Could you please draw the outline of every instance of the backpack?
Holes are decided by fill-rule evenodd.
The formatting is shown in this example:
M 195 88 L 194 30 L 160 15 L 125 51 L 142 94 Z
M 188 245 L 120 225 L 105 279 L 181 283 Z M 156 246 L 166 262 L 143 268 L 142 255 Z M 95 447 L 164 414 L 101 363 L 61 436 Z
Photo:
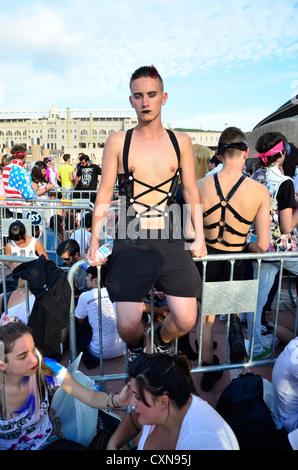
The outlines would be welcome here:
M 250 374 L 240 375 L 230 383 L 222 393 L 216 406 L 216 410 L 230 426 L 235 434 L 239 444 L 240 450 L 290 450 L 291 448 L 287 438 L 287 434 L 284 428 L 277 430 L 270 410 L 263 399 L 263 381 L 261 375 Z

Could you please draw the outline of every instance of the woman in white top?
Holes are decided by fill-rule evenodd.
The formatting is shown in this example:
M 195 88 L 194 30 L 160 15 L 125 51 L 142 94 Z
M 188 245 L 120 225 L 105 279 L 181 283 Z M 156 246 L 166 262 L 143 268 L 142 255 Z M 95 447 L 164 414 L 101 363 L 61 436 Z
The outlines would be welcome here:
M 171 356 L 159 353 L 160 354 L 142 354 L 131 363 L 129 372 L 130 378 L 130 386 L 133 397 L 130 403 L 134 410 L 123 419 L 108 443 L 107 450 L 116 450 L 137 436 L 142 429 L 142 433 L 137 450 L 239 450 L 238 442 L 231 428 L 217 412 L 208 403 L 197 396 L 191 374 L 190 366 L 187 357 Z
M 17 289 L 8 294 L 7 305 L 7 313 L 5 310 L 4 298 L 4 293 L 0 297 L 0 323 L 2 319 L 6 314 L 17 318 L 24 323 L 27 324 L 30 315 L 36 298 L 28 289 L 28 310 L 27 305 L 25 284 L 25 280 L 19 278 L 18 283 Z
M 24 224 L 18 219 L 9 226 L 9 230 L 8 237 L 10 241 L 6 244 L 5 249 L 5 255 L 28 257 L 33 258 L 37 258 L 43 254 L 48 260 L 48 256 L 41 242 L 33 237 L 27 235 L 26 229 Z M 13 270 L 19 263 L 6 262 L 5 261 L 5 265 Z

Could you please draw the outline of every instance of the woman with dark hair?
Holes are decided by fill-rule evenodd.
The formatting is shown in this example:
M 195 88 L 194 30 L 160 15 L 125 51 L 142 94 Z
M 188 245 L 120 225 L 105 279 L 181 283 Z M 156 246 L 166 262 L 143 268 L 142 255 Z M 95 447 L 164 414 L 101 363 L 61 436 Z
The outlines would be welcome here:
M 255 180 L 266 186 L 269 192 L 271 201 L 270 208 L 270 241 L 269 252 L 290 251 L 297 251 L 297 234 L 296 227 L 298 223 L 298 211 L 294 212 L 296 205 L 293 179 L 282 172 L 280 168 L 283 166 L 288 145 L 286 137 L 282 134 L 278 132 L 271 132 L 261 135 L 257 142 L 256 147 L 258 160 L 256 172 L 251 176 Z M 271 353 L 270 349 L 262 346 L 261 335 L 261 323 L 262 311 L 267 301 L 268 295 L 274 282 L 276 274 L 280 271 L 280 262 L 274 261 L 261 263 L 259 278 L 259 286 L 255 326 L 253 326 L 253 314 L 247 315 L 249 340 L 249 352 L 253 334 L 254 338 L 253 360 L 262 359 L 269 357 Z M 292 258 L 283 262 L 284 268 L 298 276 L 298 268 L 297 259 Z M 254 225 L 253 224 L 247 241 L 253 240 L 255 235 Z M 253 261 L 254 277 L 257 278 L 258 274 L 258 263 Z
M 32 186 L 36 193 L 39 198 L 41 198 L 45 199 L 49 198 L 48 191 L 54 188 L 54 185 L 50 183 L 47 177 L 46 178 L 47 165 L 42 161 L 37 161 L 32 169 L 31 173 L 32 179 Z
M 17 220 L 9 226 L 9 231 L 8 236 L 9 240 L 5 247 L 5 255 L 28 257 L 33 258 L 37 258 L 41 255 L 44 255 L 48 260 L 48 256 L 41 242 L 35 238 L 27 235 L 27 232 L 24 224 L 19 220 Z M 18 263 L 5 262 L 6 266 L 12 269 L 17 266 Z
M 159 353 L 155 354 L 142 354 L 131 363 L 129 371 L 130 379 L 130 388 L 132 392 L 131 406 L 134 407 L 133 411 L 123 419 L 108 443 L 108 450 L 118 450 L 125 444 L 136 437 L 142 431 L 137 450 L 239 450 L 238 442 L 232 430 L 219 414 L 205 401 L 198 397 L 194 384 L 188 359 L 183 356 L 176 356 L 172 357 L 166 354 Z
M 4 317 L 0 326 L 0 343 L 4 348 L 3 354 L 0 358 L 0 450 L 37 450 L 72 449 L 85 449 L 81 446 L 64 439 L 61 446 L 61 439 L 55 434 L 49 417 L 49 392 L 53 387 L 60 386 L 72 396 L 93 408 L 118 408 L 128 403 L 130 394 L 129 388 L 125 386 L 120 394 L 100 392 L 88 389 L 75 380 L 67 370 L 53 359 L 44 359 L 35 346 L 30 328 L 21 322 L 16 322 L 14 318 Z

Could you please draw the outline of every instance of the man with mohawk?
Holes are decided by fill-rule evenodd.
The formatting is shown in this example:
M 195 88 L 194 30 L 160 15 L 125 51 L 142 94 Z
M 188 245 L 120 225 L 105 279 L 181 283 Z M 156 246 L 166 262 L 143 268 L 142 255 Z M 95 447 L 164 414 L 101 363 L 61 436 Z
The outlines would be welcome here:
M 95 252 L 99 245 L 99 238 L 113 193 L 115 182 L 118 177 L 120 204 L 120 213 L 118 233 L 111 256 L 108 261 L 108 273 L 106 284 L 112 302 L 116 302 L 118 331 L 121 338 L 128 344 L 129 360 L 134 360 L 146 347 L 145 325 L 142 321 L 143 303 L 147 293 L 154 285 L 157 290 L 165 293 L 170 311 L 161 326 L 157 327 L 154 334 L 154 343 L 157 351 L 168 353 L 174 339 L 185 335 L 195 325 L 197 314 L 197 300 L 200 290 L 200 278 L 192 258 L 205 256 L 206 250 L 204 239 L 199 193 L 196 185 L 192 144 L 187 134 L 169 130 L 164 128 L 161 121 L 161 108 L 166 104 L 168 96 L 163 87 L 163 80 L 154 66 L 142 66 L 133 73 L 130 80 L 130 104 L 135 110 L 138 122 L 135 128 L 110 135 L 105 146 L 102 165 L 102 178 L 95 205 L 93 218 L 90 248 L 87 254 L 93 264 L 98 264 L 95 259 Z M 181 229 L 181 220 L 176 199 L 177 188 L 180 178 L 186 204 L 189 210 L 191 221 L 195 228 L 195 239 L 188 248 Z

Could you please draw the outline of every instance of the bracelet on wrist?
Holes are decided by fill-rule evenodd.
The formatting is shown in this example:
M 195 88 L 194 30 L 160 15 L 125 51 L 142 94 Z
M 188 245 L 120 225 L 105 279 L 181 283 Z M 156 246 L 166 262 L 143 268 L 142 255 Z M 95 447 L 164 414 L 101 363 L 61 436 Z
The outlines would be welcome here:
M 114 400 L 115 395 L 117 395 L 119 394 L 115 392 L 113 393 L 112 393 L 111 397 L 111 401 L 113 408 L 117 409 L 120 408 L 120 405 L 115 403 Z
M 110 409 L 110 404 L 109 402 L 110 396 L 113 394 L 109 393 L 108 393 L 106 399 L 106 408 L 109 413 Z

